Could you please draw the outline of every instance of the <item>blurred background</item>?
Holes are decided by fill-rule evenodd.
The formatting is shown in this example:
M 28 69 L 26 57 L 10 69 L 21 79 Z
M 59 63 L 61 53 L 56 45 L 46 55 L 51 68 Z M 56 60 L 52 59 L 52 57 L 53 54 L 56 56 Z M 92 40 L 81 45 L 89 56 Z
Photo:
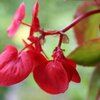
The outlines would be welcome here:
M 65 93 L 58 95 L 50 95 L 41 90 L 35 82 L 32 76 L 32 74 L 25 80 L 19 84 L 8 87 L 0 87 L 0 100 L 86 100 L 87 95 L 88 91 L 89 82 L 91 77 L 92 71 L 93 73 L 93 68 L 89 68 L 85 67 L 85 68 L 78 66 L 77 67 L 77 68 L 81 78 L 81 83 L 78 84 L 71 82 L 69 88 Z M 65 27 L 72 22 L 73 18 L 73 16 L 75 13 L 76 9 L 78 6 L 82 1 L 80 0 L 39 0 L 39 5 L 40 3 L 39 10 L 39 17 L 41 25 L 45 30 L 54 30 L 61 29 Z M 19 50 L 24 47 L 23 46 L 22 39 L 26 39 L 27 36 L 29 32 L 29 28 L 27 26 L 21 25 L 21 26 L 14 38 L 9 38 L 6 31 L 11 22 L 15 12 L 21 2 L 25 2 L 26 8 L 26 15 L 24 21 L 25 22 L 29 24 L 31 24 L 32 14 L 32 8 L 35 2 L 35 0 L 0 0 L 0 52 L 2 52 L 5 46 L 9 44 L 16 45 Z M 54 48 L 57 44 L 58 38 L 57 36 L 56 38 L 51 36 L 46 38 L 46 42 L 43 46 L 43 48 L 46 53 L 51 60 L 51 55 Z M 69 44 L 64 44 L 63 43 L 62 48 L 66 50 L 65 53 L 66 56 L 73 50 L 77 47 L 76 42 L 74 38 L 73 29 L 71 29 L 65 34 L 68 34 L 69 38 Z

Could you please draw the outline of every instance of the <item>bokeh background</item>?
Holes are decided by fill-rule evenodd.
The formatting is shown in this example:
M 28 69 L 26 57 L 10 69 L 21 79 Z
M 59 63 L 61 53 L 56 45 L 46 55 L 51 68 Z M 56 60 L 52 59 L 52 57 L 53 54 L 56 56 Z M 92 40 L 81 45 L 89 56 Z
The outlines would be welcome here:
M 1 87 L 0 85 L 0 100 L 86 100 L 86 98 L 88 94 L 88 90 L 89 82 L 91 78 L 91 74 L 92 74 L 94 68 L 85 67 L 85 68 L 81 66 L 77 66 L 77 68 L 81 78 L 81 83 L 78 84 L 71 82 L 69 88 L 65 93 L 57 95 L 52 95 L 48 94 L 41 90 L 35 82 L 31 73 L 30 75 L 27 79 L 20 83 L 9 87 Z M 39 0 L 39 5 L 40 3 L 39 10 L 39 17 L 41 25 L 45 30 L 51 29 L 52 30 L 62 29 L 63 28 L 72 22 L 73 18 L 73 17 L 78 6 L 82 1 L 83 0 Z M 17 8 L 20 4 L 21 2 L 25 2 L 26 8 L 26 15 L 24 21 L 25 22 L 29 24 L 31 24 L 32 14 L 32 8 L 35 2 L 35 0 L 0 0 L 0 52 L 2 52 L 5 46 L 9 44 L 15 45 L 20 50 L 23 46 L 22 39 L 26 39 L 27 35 L 28 35 L 29 29 L 27 26 L 22 25 L 18 31 L 14 38 L 9 38 L 6 31 L 11 22 L 12 19 Z M 50 59 L 51 59 L 52 52 L 55 46 L 57 45 L 58 37 L 52 37 L 52 36 L 46 38 L 46 42 L 43 46 L 43 48 L 46 53 Z M 63 43 L 62 48 L 66 50 L 65 53 L 66 56 L 73 50 L 77 47 L 73 32 L 73 29 L 71 29 L 65 34 L 68 34 L 69 38 L 69 42 L 68 44 L 64 44 Z

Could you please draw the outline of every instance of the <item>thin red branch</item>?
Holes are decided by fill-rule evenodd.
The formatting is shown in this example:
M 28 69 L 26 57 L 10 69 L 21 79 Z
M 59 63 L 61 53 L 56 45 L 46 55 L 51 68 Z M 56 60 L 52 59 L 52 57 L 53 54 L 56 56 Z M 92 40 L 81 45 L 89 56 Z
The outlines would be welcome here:
M 51 35 L 55 35 L 61 33 L 59 32 L 63 32 L 63 33 L 67 31 L 74 26 L 84 19 L 91 16 L 95 14 L 99 14 L 100 13 L 100 9 L 95 10 L 91 11 L 90 11 L 76 18 L 73 22 L 63 29 L 55 32 L 56 31 L 53 32 L 52 30 L 52 33 L 44 32 L 43 30 L 39 30 L 42 32 L 43 31 L 44 33 L 48 33 L 44 35 L 46 36 Z
M 60 36 L 58 46 L 60 48 L 62 43 L 63 35 L 64 34 L 60 34 Z
M 63 32 L 63 33 L 67 31 L 78 23 L 84 19 L 92 15 L 100 13 L 100 9 L 96 10 L 94 10 L 86 13 L 82 15 L 77 18 L 69 25 L 63 29 L 59 31 L 61 31 Z
M 21 22 L 22 24 L 26 26 L 30 27 L 32 26 L 23 22 Z

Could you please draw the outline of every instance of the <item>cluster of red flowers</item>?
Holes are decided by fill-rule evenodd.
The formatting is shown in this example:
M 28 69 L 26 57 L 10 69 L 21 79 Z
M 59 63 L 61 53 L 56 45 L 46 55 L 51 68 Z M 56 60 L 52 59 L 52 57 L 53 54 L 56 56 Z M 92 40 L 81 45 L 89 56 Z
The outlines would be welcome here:
M 40 87 L 41 88 L 48 93 L 53 94 L 57 94 L 65 92 L 66 89 L 67 91 L 70 82 L 73 81 L 79 83 L 80 81 L 80 77 L 77 71 L 76 70 L 76 64 L 71 60 L 65 57 L 63 53 L 64 50 L 61 49 L 61 45 L 63 41 L 63 37 L 67 36 L 61 31 L 44 31 L 43 28 L 40 27 L 40 25 L 38 17 L 38 0 L 37 0 L 33 8 L 32 13 L 32 23 L 33 24 L 29 25 L 21 21 L 24 19 L 25 15 L 25 4 L 23 3 L 20 5 L 15 14 L 13 20 L 11 24 L 7 30 L 8 34 L 9 37 L 13 37 L 20 26 L 22 24 L 26 25 L 26 26 L 30 27 L 30 32 L 28 37 L 27 38 L 30 42 L 30 44 L 29 44 L 25 41 L 23 41 L 25 45 L 25 46 L 19 53 L 18 51 L 16 48 L 16 47 L 10 45 L 6 47 L 3 53 L 1 53 L 0 58 L 0 86 L 9 86 L 15 84 L 16 84 L 22 81 L 31 73 L 33 73 L 33 76 L 36 82 Z M 46 35 L 47 36 L 49 35 L 59 35 L 59 42 L 57 48 L 56 46 L 52 55 L 53 59 L 54 60 L 49 60 L 46 56 L 41 46 L 42 45 L 41 40 L 44 41 Z M 35 31 L 40 33 L 40 36 L 36 37 L 37 36 L 34 36 Z

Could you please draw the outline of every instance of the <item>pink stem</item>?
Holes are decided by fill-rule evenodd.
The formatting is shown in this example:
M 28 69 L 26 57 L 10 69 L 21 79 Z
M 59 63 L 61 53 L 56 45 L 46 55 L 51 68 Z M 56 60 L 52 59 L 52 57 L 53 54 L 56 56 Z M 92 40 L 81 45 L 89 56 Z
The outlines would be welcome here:
M 33 43 L 29 43 L 31 44 L 28 44 L 23 48 L 22 49 L 19 53 L 19 54 L 24 50 L 29 47 L 32 46 Z
M 63 29 L 53 33 L 54 32 L 45 34 L 45 36 L 51 35 L 55 35 L 60 33 L 63 32 L 63 33 L 67 31 L 81 21 L 86 18 L 95 14 L 96 14 L 100 13 L 100 9 L 95 10 L 91 11 L 90 11 L 76 18 L 73 22 Z M 42 31 L 42 30 L 41 29 L 41 31 Z M 45 33 L 45 32 L 44 31 L 44 33 Z
M 63 35 L 64 34 L 60 34 L 60 36 L 58 46 L 60 48 L 62 43 Z
M 72 23 L 63 29 L 59 31 L 62 31 L 63 33 L 67 31 L 79 22 L 84 19 L 90 16 L 95 14 L 100 13 L 100 9 L 92 11 L 91 11 L 84 14 L 75 19 Z
M 26 26 L 30 27 L 32 26 L 23 22 L 20 23 Z
M 100 13 L 100 9 L 98 10 L 96 10 L 88 12 L 82 15 L 77 18 L 69 25 L 63 29 L 59 31 L 57 31 L 57 32 L 52 34 L 52 35 L 55 34 L 60 34 L 60 39 L 59 40 L 58 47 L 61 47 L 63 37 L 63 33 L 67 31 L 79 22 L 85 18 L 86 18 L 94 14 Z

